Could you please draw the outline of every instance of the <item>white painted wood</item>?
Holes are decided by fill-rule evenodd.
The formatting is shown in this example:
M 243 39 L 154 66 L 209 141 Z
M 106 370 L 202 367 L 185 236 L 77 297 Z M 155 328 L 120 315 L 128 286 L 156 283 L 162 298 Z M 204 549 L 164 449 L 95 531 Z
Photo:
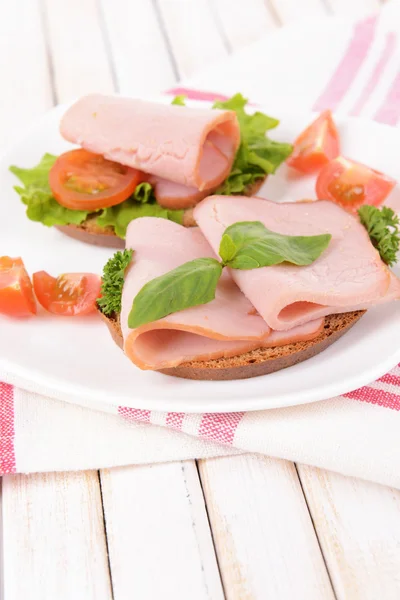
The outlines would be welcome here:
M 3 523 L 4 570 L 4 597 L 8 600 L 74 600 L 81 598 L 88 600 L 111 600 L 112 596 L 109 575 L 100 492 L 97 472 L 61 474 L 11 475 L 3 477 L 2 517 Z
M 328 14 L 328 10 L 324 0 L 265 0 L 268 6 L 273 10 L 274 10 L 282 25 L 283 25 L 293 22 L 298 22 L 306 19 L 312 17 L 322 16 Z
M 372 483 L 305 466 L 298 466 L 303 487 L 338 600 L 376 600 L 380 598 L 387 600 L 398 600 L 400 596 L 400 490 L 395 490 Z
M 380 8 L 381 4 L 378 0 L 351 0 L 351 2 L 348 0 L 326 0 L 328 5 L 331 9 L 334 14 L 361 17 L 366 16 L 372 13 Z
M 232 2 L 232 0 L 214 0 L 211 4 L 218 23 L 231 50 L 235 50 L 257 40 L 268 32 L 280 26 L 272 10 L 269 10 L 264 0 L 251 0 Z
M 45 0 L 45 20 L 55 80 L 54 84 L 58 101 L 67 102 L 87 93 L 94 92 L 106 93 L 113 91 L 113 82 L 109 59 L 101 27 L 100 13 L 96 0 Z
M 99 0 L 102 7 L 105 33 L 108 39 L 119 90 L 125 94 L 136 96 L 142 94 L 155 93 L 173 86 L 176 81 L 176 77 L 164 35 L 161 28 L 155 4 L 152 0 Z
M 101 481 L 114 595 L 114 600 L 126 600 L 133 597 L 142 600 L 168 599 L 223 600 L 223 594 L 202 494 L 195 463 L 191 462 L 122 468 L 101 471 Z
M 180 78 L 190 77 L 200 70 L 209 66 L 228 55 L 228 49 L 218 22 L 208 0 L 156 0 L 170 44 Z
M 288 462 L 251 455 L 243 455 L 236 457 L 217 458 L 200 462 L 200 472 L 216 549 L 227 600 L 259 599 L 290 600 L 330 600 L 334 598 L 329 580 L 294 465 Z
M 52 104 L 52 96 L 38 0 L 21 0 L 17 2 L 0 1 L 0 79 L 1 83 L 0 106 L 0 146 L 2 150 L 20 136 L 31 122 L 45 111 Z

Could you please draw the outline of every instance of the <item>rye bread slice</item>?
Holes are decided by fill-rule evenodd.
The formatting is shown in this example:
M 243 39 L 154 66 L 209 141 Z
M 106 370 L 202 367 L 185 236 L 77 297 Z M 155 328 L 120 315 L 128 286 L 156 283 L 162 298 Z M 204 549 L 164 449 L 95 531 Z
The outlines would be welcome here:
M 59 231 L 68 236 L 88 244 L 119 249 L 125 248 L 125 240 L 116 235 L 113 228 L 109 226 L 103 228 L 96 224 L 97 215 L 90 215 L 81 225 L 75 225 L 55 226 Z M 266 177 L 246 186 L 243 194 L 249 197 L 256 195 L 259 190 L 265 181 Z M 184 210 L 183 223 L 184 227 L 192 227 L 197 225 L 193 217 L 193 207 Z
M 206 361 L 193 361 L 181 364 L 180 366 L 158 371 L 164 374 L 187 379 L 200 380 L 234 380 L 250 378 L 275 372 L 306 360 L 320 353 L 346 333 L 362 316 L 367 311 L 355 311 L 325 317 L 324 328 L 317 338 L 306 342 L 298 342 L 272 348 L 261 348 L 230 358 L 223 358 Z M 119 316 L 112 318 L 107 317 L 98 309 L 102 318 L 107 325 L 113 339 L 119 347 L 123 349 L 123 340 L 119 320 Z

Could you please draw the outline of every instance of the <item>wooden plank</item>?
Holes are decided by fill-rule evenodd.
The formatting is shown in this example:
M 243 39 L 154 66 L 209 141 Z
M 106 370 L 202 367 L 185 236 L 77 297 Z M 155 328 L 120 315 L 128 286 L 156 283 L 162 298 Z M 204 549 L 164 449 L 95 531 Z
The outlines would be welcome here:
M 104 18 L 104 30 L 108 39 L 116 76 L 118 89 L 125 94 L 130 95 L 151 94 L 170 87 L 176 82 L 176 75 L 174 67 L 154 3 L 150 0 L 100 0 Z
M 68 600 L 84 595 L 85 600 L 111 600 L 112 596 L 109 575 L 102 509 L 97 471 L 84 473 L 20 475 L 3 476 L 2 506 L 4 559 L 4 597 L 8 600 L 45 600 L 49 599 Z
M 208 0 L 156 0 L 159 11 L 169 42 L 180 78 L 190 77 L 200 70 L 209 66 L 228 55 L 228 48 L 221 29 Z
M 333 14 L 362 17 L 371 14 L 375 11 L 379 9 L 381 5 L 379 0 L 351 0 L 351 3 L 347 0 L 326 0 Z
M 236 3 L 234 9 L 232 7 L 232 0 L 215 0 L 212 4 L 216 18 L 227 42 L 231 50 L 235 50 L 252 42 L 257 40 L 268 32 L 280 26 L 273 11 L 269 10 L 264 0 L 248 0 Z
M 54 83 L 58 101 L 65 102 L 72 100 L 79 96 L 92 92 L 106 93 L 113 91 L 114 87 L 109 59 L 101 27 L 100 15 L 96 0 L 45 0 L 45 21 L 47 28 L 52 65 L 55 79 Z
M 101 482 L 114 594 L 114 600 L 124 600 L 128 598 L 139 598 L 143 600 L 152 600 L 158 598 L 178 598 L 194 600 L 223 600 L 223 594 L 200 484 L 194 461 L 150 466 L 138 466 L 101 471 Z
M 351 478 L 310 467 L 299 466 L 299 472 L 305 494 L 338 600 L 375 600 L 379 598 L 387 600 L 398 600 L 400 596 L 400 490 L 395 490 L 372 483 Z
M 301 2 L 298 0 L 265 0 L 269 8 L 275 12 L 281 23 L 283 25 L 293 22 L 297 22 L 308 18 L 326 15 L 329 12 L 324 0 L 301 0 Z
M 227 600 L 243 600 L 261 598 L 308 600 L 329 600 L 334 598 L 332 590 L 294 465 L 288 462 L 249 455 L 219 458 L 200 461 L 200 472 L 216 549 Z
M 52 92 L 50 83 L 44 38 L 38 0 L 19 0 L 17 9 L 16 2 L 0 2 L 0 56 L 1 106 L 0 117 L 1 149 L 21 135 L 32 120 L 43 113 L 52 104 Z

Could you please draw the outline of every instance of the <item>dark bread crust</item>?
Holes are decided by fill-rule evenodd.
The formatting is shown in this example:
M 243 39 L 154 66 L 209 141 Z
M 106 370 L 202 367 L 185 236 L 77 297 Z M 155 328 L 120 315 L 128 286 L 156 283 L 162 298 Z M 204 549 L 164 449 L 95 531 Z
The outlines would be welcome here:
M 320 353 L 337 340 L 344 334 L 361 318 L 365 311 L 355 311 L 325 317 L 324 328 L 317 338 L 306 342 L 298 342 L 272 348 L 260 348 L 235 357 L 216 359 L 202 362 L 196 361 L 185 363 L 177 367 L 159 370 L 161 373 L 182 378 L 197 380 L 233 380 L 250 378 L 275 372 L 294 365 L 310 358 Z M 100 315 L 107 325 L 112 337 L 119 347 L 123 349 L 123 340 L 119 321 L 119 317 L 115 318 L 108 318 L 99 310 Z
M 64 234 L 80 241 L 94 245 L 119 249 L 125 248 L 125 240 L 117 236 L 112 227 L 107 227 L 103 228 L 96 224 L 97 215 L 91 215 L 80 225 L 74 225 L 56 226 L 56 228 Z M 254 196 L 259 190 L 265 181 L 266 177 L 246 186 L 243 194 L 249 197 Z M 193 207 L 184 210 L 183 221 L 184 227 L 192 227 L 197 225 L 193 217 Z

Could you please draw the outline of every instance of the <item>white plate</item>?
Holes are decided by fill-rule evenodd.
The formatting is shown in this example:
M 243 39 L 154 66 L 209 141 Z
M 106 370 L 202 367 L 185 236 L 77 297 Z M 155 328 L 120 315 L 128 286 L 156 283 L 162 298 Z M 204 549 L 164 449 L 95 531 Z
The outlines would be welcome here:
M 386 372 L 400 361 L 399 327 L 400 323 L 400 302 L 370 310 L 346 335 L 320 355 L 286 370 L 249 380 L 226 382 L 195 382 L 142 371 L 133 366 L 111 340 L 107 329 L 97 318 L 75 319 L 55 318 L 41 312 L 40 318 L 18 321 L 0 317 L 0 379 L 70 402 L 126 406 L 164 411 L 209 412 L 245 411 L 295 405 L 324 399 L 347 392 L 370 382 Z M 22 256 L 30 273 L 43 269 L 53 274 L 69 271 L 91 271 L 100 273 L 112 251 L 83 244 L 66 237 L 54 229 L 29 221 L 24 214 L 24 207 L 11 187 L 17 182 L 8 171 L 9 165 L 30 166 L 36 164 L 44 152 L 59 153 L 70 147 L 58 134 L 59 119 L 64 109 L 59 107 L 46 115 L 3 159 L 0 165 L 1 212 L 0 229 L 0 255 Z M 340 118 L 338 122 L 344 154 L 366 162 L 395 177 L 399 175 L 400 137 L 394 129 L 368 122 Z M 269 179 L 263 190 L 263 196 L 278 200 L 292 200 L 313 196 L 313 179 L 299 178 L 288 182 L 286 171 L 283 167 L 280 174 Z M 280 115 L 283 124 L 276 131 L 275 137 L 290 140 L 309 122 L 311 115 Z

